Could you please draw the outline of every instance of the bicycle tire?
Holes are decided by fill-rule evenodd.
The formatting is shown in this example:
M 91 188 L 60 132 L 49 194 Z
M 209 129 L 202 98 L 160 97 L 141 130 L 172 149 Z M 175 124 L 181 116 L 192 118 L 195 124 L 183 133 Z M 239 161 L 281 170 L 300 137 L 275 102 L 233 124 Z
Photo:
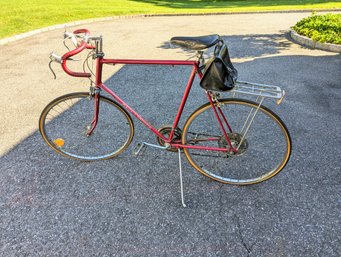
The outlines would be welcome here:
M 47 145 L 57 152 L 64 156 L 83 161 L 94 161 L 112 158 L 120 154 L 128 147 L 132 140 L 134 133 L 134 125 L 130 116 L 124 108 L 114 101 L 104 96 L 100 96 L 99 103 L 100 101 L 97 127 L 89 137 L 86 133 L 94 117 L 94 98 L 85 92 L 78 92 L 60 96 L 49 103 L 42 112 L 39 121 L 39 130 Z
M 288 130 L 285 124 L 274 112 L 262 105 L 248 100 L 232 98 L 230 99 L 219 99 L 219 104 L 215 102 L 215 106 L 219 105 L 227 120 L 230 126 L 232 131 L 228 131 L 228 126 L 225 126 L 232 143 L 236 146 L 241 142 L 240 150 L 237 154 L 222 152 L 184 148 L 184 152 L 190 164 L 197 170 L 204 175 L 212 179 L 226 184 L 247 185 L 259 183 L 271 178 L 280 172 L 286 166 L 291 154 L 291 138 Z M 229 146 L 223 134 L 210 103 L 206 103 L 192 113 L 184 125 L 182 139 L 182 144 L 208 146 L 229 149 Z M 241 126 L 244 120 L 244 128 L 246 117 L 255 112 L 259 105 L 259 109 L 244 139 L 242 139 Z M 275 129 L 270 133 L 268 129 Z

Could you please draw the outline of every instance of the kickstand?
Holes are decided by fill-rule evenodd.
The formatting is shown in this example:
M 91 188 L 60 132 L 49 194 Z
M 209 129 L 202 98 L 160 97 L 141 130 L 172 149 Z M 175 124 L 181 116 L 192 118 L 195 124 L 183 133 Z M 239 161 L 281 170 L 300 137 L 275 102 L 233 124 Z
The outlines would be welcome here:
M 184 196 L 183 183 L 182 172 L 181 157 L 181 151 L 179 147 L 178 149 L 179 163 L 180 179 L 180 183 L 181 195 L 181 199 L 182 205 L 183 207 L 187 207 L 184 200 Z

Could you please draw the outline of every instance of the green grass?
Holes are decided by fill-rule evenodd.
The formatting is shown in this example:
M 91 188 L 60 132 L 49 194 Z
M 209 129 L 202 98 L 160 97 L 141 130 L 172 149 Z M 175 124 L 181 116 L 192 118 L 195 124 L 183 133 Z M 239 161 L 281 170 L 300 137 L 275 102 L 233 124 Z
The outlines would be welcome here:
M 309 17 L 303 19 L 296 24 L 293 28 L 298 34 L 306 36 L 316 41 L 324 43 L 328 43 L 341 44 L 341 14 L 326 14 L 324 15 L 313 15 Z
M 251 0 L 169 0 L 103 0 L 99 1 L 93 0 L 60 0 L 56 1 L 42 0 L 0 0 L 0 39 L 9 36 L 48 26 L 72 21 L 92 18 L 113 16 L 120 15 L 145 14 L 171 14 L 223 12 L 258 11 L 278 10 L 325 9 L 341 8 L 341 1 L 307 0 L 278 0 L 280 1 L 268 0 L 259 1 Z

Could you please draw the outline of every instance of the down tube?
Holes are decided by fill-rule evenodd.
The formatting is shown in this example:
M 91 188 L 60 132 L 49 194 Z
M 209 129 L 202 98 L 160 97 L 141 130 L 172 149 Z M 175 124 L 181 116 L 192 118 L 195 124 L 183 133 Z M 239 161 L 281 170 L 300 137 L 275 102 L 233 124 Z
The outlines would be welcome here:
M 127 104 L 117 95 L 115 93 L 102 83 L 99 87 L 103 89 L 108 93 L 120 104 L 125 108 L 138 119 L 155 134 L 164 140 L 166 140 L 166 138 L 154 127 L 141 116 L 133 109 Z

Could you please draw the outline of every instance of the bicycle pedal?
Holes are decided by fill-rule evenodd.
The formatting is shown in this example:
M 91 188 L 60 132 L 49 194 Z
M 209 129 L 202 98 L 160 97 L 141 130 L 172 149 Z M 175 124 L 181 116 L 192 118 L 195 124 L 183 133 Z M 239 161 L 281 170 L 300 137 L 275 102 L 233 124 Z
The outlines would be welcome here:
M 138 143 L 133 150 L 133 154 L 136 156 L 141 155 L 143 154 L 144 150 L 146 147 L 147 146 L 143 143 Z

